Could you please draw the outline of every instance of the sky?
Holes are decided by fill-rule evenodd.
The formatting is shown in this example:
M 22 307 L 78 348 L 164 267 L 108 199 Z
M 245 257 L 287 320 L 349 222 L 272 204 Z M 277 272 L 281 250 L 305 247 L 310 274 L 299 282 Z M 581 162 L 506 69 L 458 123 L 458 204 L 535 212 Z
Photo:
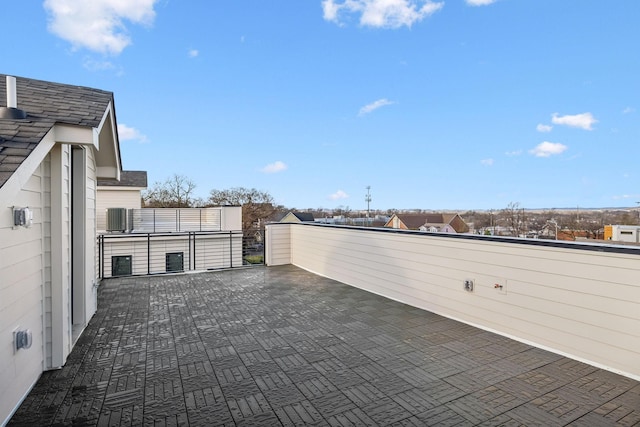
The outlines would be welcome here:
M 559 208 L 638 207 L 640 192 L 640 2 L 636 0 L 599 1 L 591 0 L 219 0 L 33 0 L 6 2 L 2 6 L 4 41 L 0 54 L 1 73 L 113 91 L 124 170 L 147 170 L 150 186 L 179 174 L 196 183 L 196 196 L 206 199 L 210 191 L 244 187 L 268 192 L 277 203 L 290 208 L 367 209 L 366 194 L 370 186 L 371 209 L 501 209 L 514 202 L 525 208 Z

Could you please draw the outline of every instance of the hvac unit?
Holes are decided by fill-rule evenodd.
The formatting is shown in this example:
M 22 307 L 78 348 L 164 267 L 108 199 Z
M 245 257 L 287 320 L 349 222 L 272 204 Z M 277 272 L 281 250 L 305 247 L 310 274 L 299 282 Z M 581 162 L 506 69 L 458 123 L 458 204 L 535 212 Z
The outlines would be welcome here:
M 107 226 L 106 230 L 109 232 L 113 231 L 124 232 L 127 230 L 127 208 L 107 208 Z

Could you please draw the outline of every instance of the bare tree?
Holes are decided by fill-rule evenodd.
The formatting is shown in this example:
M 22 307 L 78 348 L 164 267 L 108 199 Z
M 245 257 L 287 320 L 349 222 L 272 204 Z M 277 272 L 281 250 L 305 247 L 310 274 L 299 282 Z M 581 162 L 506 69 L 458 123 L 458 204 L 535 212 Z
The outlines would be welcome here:
M 524 233 L 525 229 L 525 217 L 524 210 L 518 202 L 510 202 L 505 209 L 500 210 L 500 215 L 507 225 L 512 235 L 517 237 Z
M 559 227 L 561 230 L 561 235 L 565 237 L 564 239 L 562 238 L 559 240 L 575 240 L 579 233 L 578 233 L 581 228 L 579 221 L 576 215 L 571 214 L 567 215 L 562 215 L 558 222 Z
M 176 174 L 162 182 L 156 182 L 151 189 L 144 192 L 143 199 L 145 207 L 168 207 L 175 208 L 192 207 L 194 202 L 193 193 L 196 187 L 195 183 L 185 176 Z
M 260 191 L 254 188 L 249 189 L 242 187 L 237 187 L 224 190 L 211 190 L 210 195 L 206 203 L 209 206 L 221 206 L 225 205 L 242 206 L 242 224 L 243 230 L 255 228 L 263 228 L 266 221 L 273 220 L 274 214 L 284 209 L 280 206 L 275 206 L 271 195 L 264 191 Z
M 476 233 L 480 233 L 482 231 L 488 232 L 489 235 L 491 233 L 490 228 L 493 224 L 493 212 L 486 212 L 468 211 L 461 215 L 466 223 L 473 223 L 473 227 Z

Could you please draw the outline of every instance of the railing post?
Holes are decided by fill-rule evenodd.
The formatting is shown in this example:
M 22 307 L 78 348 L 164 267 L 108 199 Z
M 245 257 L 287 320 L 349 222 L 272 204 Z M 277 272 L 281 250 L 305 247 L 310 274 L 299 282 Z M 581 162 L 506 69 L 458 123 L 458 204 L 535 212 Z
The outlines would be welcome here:
M 193 233 L 193 249 L 191 252 L 191 241 L 189 245 L 190 249 L 190 254 L 193 258 L 193 270 L 196 270 L 196 233 Z
M 262 247 L 263 263 L 266 267 L 267 265 L 267 236 L 266 227 L 265 225 L 264 231 L 260 230 L 262 241 Z
M 147 261 L 148 273 L 146 274 L 150 275 L 151 273 L 151 246 L 151 242 L 150 244 L 151 239 L 151 235 L 147 232 Z M 155 217 L 154 219 L 154 229 L 155 227 Z M 154 218 L 155 216 L 155 210 L 154 212 Z
M 230 267 L 233 268 L 233 238 L 232 231 L 229 231 L 230 241 Z
M 98 236 L 99 252 L 99 258 L 100 274 L 100 278 L 104 278 L 104 234 L 103 236 L 102 234 Z

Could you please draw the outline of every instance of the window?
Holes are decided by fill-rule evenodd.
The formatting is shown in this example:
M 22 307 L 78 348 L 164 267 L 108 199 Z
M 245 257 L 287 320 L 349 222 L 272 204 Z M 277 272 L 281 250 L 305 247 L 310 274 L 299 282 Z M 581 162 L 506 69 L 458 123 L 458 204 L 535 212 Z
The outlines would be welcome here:
M 621 231 L 620 234 L 625 235 L 631 235 L 634 233 L 631 231 Z
M 112 256 L 112 277 L 132 275 L 132 255 L 127 255 L 125 256 Z
M 184 261 L 183 263 L 184 257 L 183 252 L 175 252 L 173 253 L 166 253 L 166 272 L 180 272 L 184 271 Z

